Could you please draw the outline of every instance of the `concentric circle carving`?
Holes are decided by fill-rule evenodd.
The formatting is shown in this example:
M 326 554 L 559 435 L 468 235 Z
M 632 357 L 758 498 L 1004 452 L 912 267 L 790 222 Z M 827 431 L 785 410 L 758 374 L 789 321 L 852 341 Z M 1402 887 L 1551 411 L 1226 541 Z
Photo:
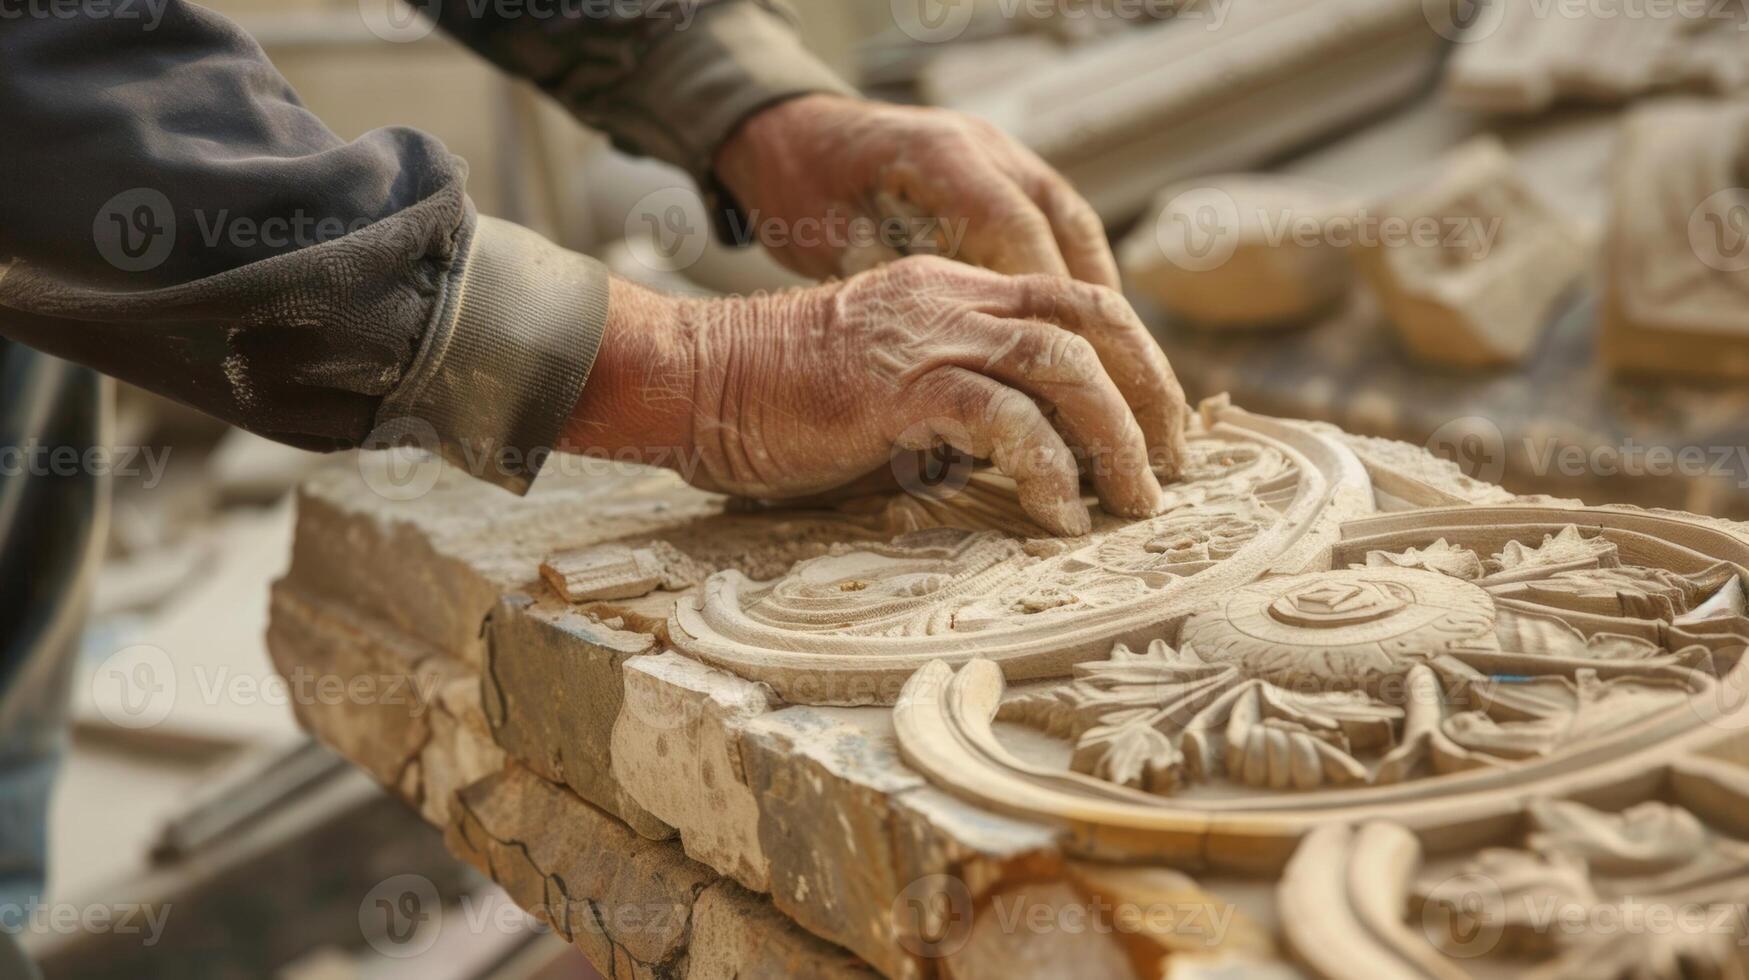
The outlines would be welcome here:
M 1287 687 L 1327 683 L 1367 689 L 1383 678 L 1400 675 L 1434 655 L 1460 647 L 1494 643 L 1495 603 L 1483 589 L 1453 577 L 1415 569 L 1378 568 L 1328 572 L 1263 580 L 1235 591 L 1214 611 L 1191 616 L 1182 630 L 1180 646 L 1193 649 L 1206 661 L 1237 666 L 1247 675 Z

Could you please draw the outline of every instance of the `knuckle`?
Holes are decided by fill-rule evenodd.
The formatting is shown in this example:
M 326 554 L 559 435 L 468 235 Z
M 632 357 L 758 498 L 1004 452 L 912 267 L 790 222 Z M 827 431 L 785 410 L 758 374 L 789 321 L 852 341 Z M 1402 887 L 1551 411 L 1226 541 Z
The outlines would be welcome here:
M 999 200 L 997 222 L 1003 232 L 1012 235 L 1049 241 L 1054 244 L 1054 235 L 1048 220 L 1040 210 L 1026 202 L 1004 199 Z
M 999 441 L 1022 442 L 1030 441 L 1038 424 L 1046 424 L 1036 405 L 1024 394 L 1014 389 L 1004 387 L 990 392 L 984 404 L 982 419 Z
M 900 258 L 882 267 L 883 277 L 896 286 L 908 289 L 920 288 L 942 283 L 952 273 L 950 261 L 934 255 L 917 255 Z
M 1103 376 L 1103 367 L 1092 343 L 1084 337 L 1068 331 L 1060 330 L 1055 359 L 1058 366 L 1078 381 L 1093 381 Z
M 1057 313 L 1065 307 L 1079 304 L 1074 291 L 1074 281 L 1058 276 L 1042 274 L 1030 274 L 1015 277 L 1013 281 L 1016 288 L 1021 291 L 1026 307 L 1045 312 L 1048 318 L 1055 320 L 1060 319 Z
M 1091 326 L 1120 334 L 1140 345 L 1158 347 L 1128 300 L 1118 291 L 1106 286 L 1082 282 L 1076 282 L 1077 301 L 1085 312 L 1083 321 Z
M 1106 229 L 1103 221 L 1087 201 L 1060 177 L 1055 177 L 1046 184 L 1056 212 L 1066 234 L 1084 243 L 1104 242 L 1106 238 Z

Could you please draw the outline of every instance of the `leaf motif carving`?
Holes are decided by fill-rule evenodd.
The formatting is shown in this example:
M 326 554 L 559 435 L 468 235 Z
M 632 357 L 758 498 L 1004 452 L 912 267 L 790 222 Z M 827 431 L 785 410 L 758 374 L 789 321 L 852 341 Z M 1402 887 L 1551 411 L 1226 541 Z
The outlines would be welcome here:
M 1424 548 L 1410 548 L 1402 552 L 1368 551 L 1365 564 L 1350 566 L 1356 568 L 1374 568 L 1389 567 L 1412 568 L 1438 572 L 1465 580 L 1480 579 L 1485 573 L 1482 560 L 1473 550 L 1452 546 L 1443 536 Z
M 1114 783 L 1156 792 L 1167 792 L 1178 786 L 1178 753 L 1167 737 L 1146 724 L 1129 723 L 1095 728 L 1084 734 L 1077 744 L 1074 768 Z

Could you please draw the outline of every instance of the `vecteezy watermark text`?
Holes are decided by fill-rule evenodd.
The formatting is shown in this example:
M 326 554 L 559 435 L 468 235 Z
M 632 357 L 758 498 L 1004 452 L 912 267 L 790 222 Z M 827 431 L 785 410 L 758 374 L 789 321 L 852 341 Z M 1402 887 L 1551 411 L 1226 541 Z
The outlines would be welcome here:
M 1540 21 L 1560 19 L 1569 20 L 1642 22 L 1681 20 L 1693 23 L 1712 22 L 1734 25 L 1737 30 L 1749 29 L 1749 0 L 1454 0 L 1422 0 L 1423 9 L 1428 22 L 1442 38 L 1461 43 L 1476 43 L 1492 37 L 1507 19 L 1508 6 L 1515 7 L 1523 18 Z
M 0 22 L 20 20 L 77 20 L 137 22 L 145 32 L 154 30 L 160 25 L 170 0 L 0 0 Z
M 126 190 L 110 198 L 99 209 L 92 226 L 94 244 L 104 260 L 123 272 L 146 272 L 158 268 L 170 257 L 183 225 L 177 208 L 164 192 L 145 187 Z M 366 216 L 318 215 L 297 208 L 282 214 L 237 214 L 226 208 L 213 211 L 198 207 L 187 213 L 200 245 L 208 249 L 226 248 L 290 250 L 318 245 L 347 236 L 370 225 L 376 219 Z
M 285 673 L 263 674 L 195 664 L 180 672 L 166 650 L 147 644 L 135 644 L 108 656 L 89 677 L 93 699 L 100 713 L 116 727 L 138 730 L 152 728 L 166 720 L 179 702 L 277 707 L 293 706 L 364 706 L 394 709 L 411 718 L 422 717 L 435 704 L 441 679 L 431 673 L 397 672 L 334 674 L 298 666 Z
M 434 883 L 420 874 L 399 874 L 376 884 L 361 900 L 357 920 L 368 945 L 383 955 L 398 959 L 412 958 L 431 950 L 443 932 L 459 930 L 469 935 L 498 935 L 544 934 L 551 931 L 550 922 L 567 923 L 567 928 L 622 940 L 631 935 L 653 935 L 668 941 L 682 936 L 687 924 L 687 908 L 683 905 L 660 902 L 641 903 L 594 901 L 587 903 L 587 914 L 579 915 L 580 905 L 566 902 L 519 906 L 497 888 L 461 894 L 456 905 L 447 909 Z
M 33 897 L 21 902 L 0 903 L 0 932 L 12 935 L 37 935 L 109 934 L 141 937 L 141 946 L 154 947 L 160 940 L 172 908 L 171 904 L 126 903 L 102 904 L 49 903 Z
M 732 212 L 725 216 L 725 230 L 734 241 L 780 251 L 790 249 L 866 254 L 877 251 L 887 255 L 929 254 L 958 257 L 971 222 L 924 214 L 875 216 L 837 212 L 791 219 L 751 209 L 744 213 Z M 703 257 L 712 235 L 706 204 L 696 190 L 682 187 L 666 187 L 647 194 L 631 207 L 623 224 L 632 259 L 652 271 L 680 271 L 691 267 Z
M 1589 476 L 1666 477 L 1732 479 L 1739 489 L 1749 489 L 1749 446 L 1691 446 L 1643 445 L 1629 438 L 1616 445 L 1581 446 L 1550 437 L 1539 439 L 1527 437 L 1524 441 L 1525 454 L 1536 476 L 1556 475 L 1574 478 Z
M 359 10 L 366 26 L 377 37 L 397 44 L 423 40 L 435 31 L 440 11 L 447 13 L 451 22 L 459 19 L 505 21 L 525 20 L 543 22 L 583 21 L 662 22 L 672 31 L 684 31 L 691 26 L 704 0 L 464 0 L 458 5 L 446 7 L 442 0 L 359 0 Z
M 1322 245 L 1338 248 L 1438 249 L 1472 263 L 1486 260 L 1499 240 L 1506 220 L 1500 216 L 1406 216 L 1382 214 L 1365 207 L 1344 213 L 1307 212 L 1289 208 L 1259 208 L 1247 215 L 1232 195 L 1217 187 L 1195 187 L 1178 194 L 1159 214 L 1155 227 L 1156 242 L 1167 260 L 1193 273 L 1218 269 L 1232 258 L 1242 243 L 1278 248 L 1287 245 L 1308 249 Z
M 923 43 L 948 43 L 963 37 L 976 20 L 982 24 L 986 19 L 1047 21 L 1070 24 L 1096 22 L 1140 23 L 1169 20 L 1200 22 L 1209 30 L 1218 30 L 1225 22 L 1235 0 L 1206 0 L 1188 3 L 1183 0 L 998 0 L 980 11 L 981 0 L 890 0 L 893 21 L 906 36 Z
M 10 477 L 31 476 L 36 477 L 111 476 L 125 478 L 143 477 L 143 487 L 150 490 L 160 484 L 167 465 L 171 446 L 82 446 L 46 444 L 33 439 L 19 445 L 0 446 L 0 475 Z

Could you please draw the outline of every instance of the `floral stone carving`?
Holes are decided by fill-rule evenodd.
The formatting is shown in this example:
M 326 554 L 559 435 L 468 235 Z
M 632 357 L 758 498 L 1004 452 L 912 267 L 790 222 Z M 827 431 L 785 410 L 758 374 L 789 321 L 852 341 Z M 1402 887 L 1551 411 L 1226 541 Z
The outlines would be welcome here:
M 1584 774 L 1624 753 L 1664 751 L 1741 704 L 1727 696 L 1749 637 L 1741 590 L 1749 544 L 1702 519 L 1587 508 L 1474 507 L 1412 511 L 1348 522 L 1325 571 L 1265 575 L 1218 598 L 1178 624 L 1165 624 L 1146 648 L 1119 644 L 1105 661 L 1077 664 L 1070 679 L 1006 694 L 1002 676 L 978 661 L 959 670 L 935 664 L 913 677 L 895 714 L 905 757 L 944 787 L 995 808 L 1069 826 L 1093 852 L 1204 854 L 1213 830 L 1291 842 L 1308 827 L 1353 813 L 1393 814 L 1418 827 L 1474 819 L 1470 805 L 1513 787 Z M 1065 744 L 1065 766 L 1014 748 L 999 723 L 1031 728 Z
M 1749 958 L 1742 903 L 1749 892 L 1749 846 L 1741 820 L 1749 789 L 1740 769 L 1708 760 L 1691 760 L 1641 776 L 1624 802 L 1606 808 L 1571 799 L 1536 797 L 1527 802 L 1522 818 L 1482 848 L 1441 854 L 1401 826 L 1385 821 L 1325 826 L 1310 834 L 1285 870 L 1277 890 L 1288 945 L 1311 974 L 1330 978 L 1523 976 L 1554 980 L 1600 977 L 1743 977 Z
M 271 643 L 281 668 L 440 681 L 433 700 L 298 706 L 303 722 L 441 825 L 453 846 L 537 914 L 604 908 L 675 908 L 681 930 L 586 929 L 562 914 L 552 922 L 609 974 L 931 978 L 1440 977 L 1743 976 L 1749 828 L 1747 526 L 1685 515 L 1522 498 L 1468 480 L 1415 447 L 1348 436 L 1327 426 L 1263 419 L 1211 402 L 1194 434 L 1197 455 L 1160 516 L 1133 523 L 1104 518 L 1081 540 L 1044 540 L 1009 522 L 1012 487 L 988 472 L 924 505 L 865 500 L 837 512 L 719 513 L 722 501 L 642 477 L 552 485 L 475 525 L 455 516 L 498 508 L 492 488 L 459 483 L 395 511 L 345 474 L 329 474 L 304 492 L 295 569 L 276 589 Z M 558 596 L 539 576 L 543 555 L 565 588 Z M 667 561 L 665 543 L 698 567 Z

